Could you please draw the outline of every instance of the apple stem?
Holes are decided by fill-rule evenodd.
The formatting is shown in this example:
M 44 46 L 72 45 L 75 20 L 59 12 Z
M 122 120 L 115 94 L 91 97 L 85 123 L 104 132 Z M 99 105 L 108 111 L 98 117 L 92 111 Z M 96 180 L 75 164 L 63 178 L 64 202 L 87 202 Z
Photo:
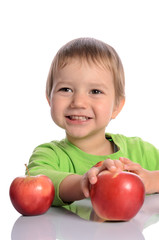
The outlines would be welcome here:
M 26 169 L 28 177 L 29 175 L 30 177 L 30 174 L 27 164 L 25 164 Z

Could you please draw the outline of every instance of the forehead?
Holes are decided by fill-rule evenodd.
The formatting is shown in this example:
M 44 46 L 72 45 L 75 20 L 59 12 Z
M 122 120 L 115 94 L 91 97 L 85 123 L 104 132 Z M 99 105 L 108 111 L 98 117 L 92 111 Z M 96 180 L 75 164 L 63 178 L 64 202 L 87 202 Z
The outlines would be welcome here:
M 65 82 L 69 82 L 73 81 L 79 84 L 82 83 L 87 84 L 85 83 L 95 84 L 99 84 L 97 85 L 103 84 L 112 85 L 113 83 L 113 78 L 112 74 L 109 69 L 102 65 L 98 63 L 99 64 L 92 62 L 94 61 L 87 62 L 89 61 L 78 59 L 71 59 L 66 65 L 59 69 L 59 70 L 56 74 L 55 79 L 54 77 L 54 82 L 60 81 Z

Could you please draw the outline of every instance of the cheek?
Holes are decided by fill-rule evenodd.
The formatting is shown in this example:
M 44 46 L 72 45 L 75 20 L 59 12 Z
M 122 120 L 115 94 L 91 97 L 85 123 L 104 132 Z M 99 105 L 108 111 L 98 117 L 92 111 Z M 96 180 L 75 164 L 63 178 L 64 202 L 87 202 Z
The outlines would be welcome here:
M 58 124 L 60 122 L 61 122 L 62 117 L 64 114 L 65 105 L 64 107 L 65 104 L 64 101 L 60 101 L 56 98 L 52 98 L 50 108 L 51 106 L 50 112 L 51 110 L 51 115 L 54 122 Z
M 50 104 L 51 110 L 50 108 L 51 114 L 51 115 L 54 121 L 59 115 L 60 111 L 59 112 L 60 108 L 56 106 L 59 106 L 58 101 L 57 103 L 56 99 L 52 99 L 51 102 L 51 106 Z
M 96 105 L 96 114 L 102 118 L 103 120 L 103 118 L 107 119 L 111 118 L 113 110 L 113 105 L 111 103 L 107 102 L 107 103 L 100 104 L 100 103 Z

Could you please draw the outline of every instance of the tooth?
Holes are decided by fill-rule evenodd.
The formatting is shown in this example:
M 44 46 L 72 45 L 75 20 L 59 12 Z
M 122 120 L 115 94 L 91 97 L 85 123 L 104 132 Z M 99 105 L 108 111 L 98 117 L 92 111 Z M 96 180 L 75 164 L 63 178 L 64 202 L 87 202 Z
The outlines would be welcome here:
M 78 120 L 87 120 L 88 118 L 89 117 L 81 116 L 70 116 L 71 119 Z

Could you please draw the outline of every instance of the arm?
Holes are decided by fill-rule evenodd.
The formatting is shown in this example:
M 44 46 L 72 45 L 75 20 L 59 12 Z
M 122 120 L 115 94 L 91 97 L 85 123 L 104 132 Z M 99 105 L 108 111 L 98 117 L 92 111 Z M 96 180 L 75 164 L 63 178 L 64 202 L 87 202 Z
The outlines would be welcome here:
M 74 174 L 70 175 L 63 179 L 63 180 L 60 185 L 59 190 L 59 195 L 63 202 L 68 203 L 74 201 L 83 199 L 89 197 L 89 192 L 90 184 L 95 184 L 97 180 L 97 175 L 102 171 L 106 170 L 114 172 L 123 170 L 123 163 L 122 165 L 121 161 L 117 160 L 114 161 L 110 159 L 108 159 L 99 164 L 98 164 L 90 169 L 90 170 L 83 175 L 78 175 Z
M 85 198 L 84 194 L 82 190 L 82 180 L 83 176 L 75 174 L 74 174 L 67 176 L 61 183 L 59 189 L 59 195 L 63 202 L 67 203 L 72 202 L 78 200 L 84 199 Z
M 100 172 L 104 171 L 117 172 L 123 171 L 123 170 L 132 172 L 140 176 L 145 186 L 146 193 L 149 194 L 155 193 L 159 192 L 159 180 L 159 172 L 158 170 L 154 171 L 150 171 L 142 168 L 139 164 L 133 162 L 126 158 L 119 158 L 119 160 L 114 160 L 108 159 L 104 161 L 100 164 L 97 164 L 93 167 L 86 173 L 82 176 L 78 175 L 72 175 L 65 178 L 62 182 L 60 186 L 60 195 L 62 200 L 68 202 L 78 200 L 89 197 L 89 192 L 90 184 L 95 184 L 97 181 L 97 176 Z
M 54 185 L 55 189 L 55 195 L 53 203 L 54 206 L 62 206 L 66 204 L 62 201 L 62 200 L 59 195 L 59 187 L 62 181 L 69 176 L 73 174 L 68 171 L 73 171 L 71 167 L 71 165 L 69 165 L 69 159 L 67 159 L 67 156 L 61 154 L 61 158 L 58 157 L 58 155 L 54 149 L 57 147 L 50 143 L 46 143 L 39 146 L 35 149 L 30 158 L 28 166 L 30 174 L 30 175 L 34 176 L 40 174 L 48 176 L 52 181 Z M 60 161 L 61 159 L 62 163 Z

